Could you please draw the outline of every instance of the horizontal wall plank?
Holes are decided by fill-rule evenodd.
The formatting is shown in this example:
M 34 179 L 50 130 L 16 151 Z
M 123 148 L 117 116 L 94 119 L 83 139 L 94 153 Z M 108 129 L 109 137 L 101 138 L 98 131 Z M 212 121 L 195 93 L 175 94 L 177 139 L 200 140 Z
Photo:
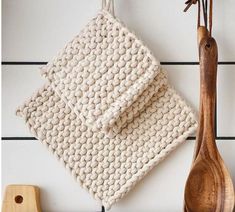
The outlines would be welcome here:
M 3 0 L 3 61 L 48 61 L 70 40 L 79 33 L 89 20 L 95 16 L 100 6 L 101 1 L 93 0 L 70 0 L 69 2 L 61 0 L 43 0 L 39 1 L 35 0 L 23 0 L 19 1 L 7 0 Z M 184 3 L 182 0 L 176 0 L 171 2 L 151 0 L 146 1 L 138 0 L 121 0 L 115 1 L 116 7 L 116 14 L 127 26 L 138 34 L 151 49 L 156 57 L 162 61 L 197 61 L 196 22 L 196 7 L 192 7 L 188 13 L 183 13 Z M 219 60 L 224 61 L 235 61 L 235 45 L 234 41 L 235 25 L 235 15 L 234 11 L 235 5 L 235 0 L 228 0 L 226 1 L 215 1 L 214 6 L 214 35 L 217 39 L 219 47 Z
M 96 201 L 84 190 L 78 184 L 55 158 L 39 141 L 32 137 L 23 120 L 15 115 L 15 109 L 45 83 L 38 71 L 39 66 L 44 64 L 54 57 L 63 46 L 81 31 L 88 21 L 96 15 L 100 7 L 101 0 L 72 0 L 68 1 L 60 0 L 23 0 L 19 1 L 9 0 L 2 0 L 2 58 L 3 62 L 2 81 L 2 193 L 7 184 L 34 184 L 40 186 L 41 190 L 43 212 L 101 212 L 101 205 Z M 117 17 L 121 20 L 141 38 L 168 71 L 170 83 L 187 102 L 197 111 L 199 103 L 199 74 L 196 27 L 197 8 L 193 6 L 187 14 L 183 13 L 184 1 L 180 0 L 171 1 L 139 0 L 114 0 Z M 214 1 L 213 34 L 217 41 L 219 49 L 219 60 L 217 110 L 217 141 L 219 149 L 231 173 L 232 178 L 235 183 L 235 168 L 234 164 L 235 140 L 235 50 L 234 36 L 235 32 L 235 0 Z M 149 212 L 156 211 L 167 212 L 171 211 L 178 212 L 182 211 L 184 186 L 191 164 L 194 145 L 194 137 L 187 141 L 154 169 L 122 200 L 112 208 L 111 212 Z
M 25 125 L 22 119 L 16 116 L 15 113 L 16 108 L 21 105 L 28 98 L 39 88 L 46 82 L 40 75 L 38 71 L 39 66 L 33 65 L 22 66 L 12 65 L 4 65 L 2 70 L 3 74 L 2 99 L 2 108 L 4 112 L 2 115 L 2 137 L 30 137 L 32 136 Z M 168 70 L 169 79 L 172 86 L 176 88 L 179 94 L 184 97 L 187 101 L 196 111 L 198 107 L 198 90 L 194 88 L 198 87 L 199 76 L 197 71 L 198 67 L 196 66 L 164 66 L 166 70 Z
M 2 65 L 45 65 L 49 62 L 37 61 L 2 61 Z M 199 62 L 185 62 L 181 61 L 175 62 L 160 61 L 160 64 L 163 65 L 199 65 Z M 235 65 L 235 62 L 231 61 L 218 61 L 218 65 Z
M 31 184 L 39 186 L 41 189 L 41 203 L 43 211 L 48 212 L 96 212 L 101 211 L 101 205 L 96 201 L 83 189 L 80 186 L 63 166 L 39 141 L 4 141 L 2 144 L 2 190 L 9 184 Z
M 168 65 L 164 65 L 163 67 L 167 70 L 169 81 L 171 86 L 175 88 L 179 94 L 180 95 L 189 103 L 195 111 L 195 112 L 198 111 L 199 105 L 199 66 L 195 66 L 189 65 L 191 66 L 175 65 L 174 66 Z
M 32 136 L 31 135 L 23 123 L 21 118 L 15 116 L 15 110 L 20 105 L 33 93 L 44 84 L 45 80 L 41 78 L 37 68 L 40 66 L 32 65 L 25 65 L 21 66 L 15 65 L 3 65 L 3 80 L 2 93 L 3 103 L 2 105 L 4 113 L 2 115 L 3 124 L 2 127 L 2 137 Z M 217 108 L 218 112 L 217 128 L 218 132 L 218 137 L 235 137 L 235 131 L 234 127 L 235 125 L 234 100 L 235 102 L 234 92 L 229 92 L 235 89 L 232 87 L 234 86 L 235 68 L 233 65 L 220 65 L 218 69 L 218 98 L 217 100 L 218 104 Z M 171 84 L 186 101 L 197 111 L 199 100 L 199 66 L 165 65 L 164 68 L 168 71 L 169 79 Z
M 218 117 L 217 121 L 218 131 L 218 136 L 235 136 L 235 82 L 235 66 L 221 66 L 220 68 L 219 66 L 218 79 L 218 92 L 217 103 L 218 101 L 217 110 Z
M 184 186 L 189 172 L 192 159 L 192 154 L 194 146 L 192 141 L 190 141 L 180 147 L 156 168 L 138 185 L 136 187 L 128 197 L 114 207 L 113 212 L 127 211 L 130 212 L 156 211 L 167 212 L 172 211 L 177 212 L 181 212 L 183 207 Z M 235 181 L 235 169 L 233 161 L 235 160 L 234 154 L 235 148 L 234 142 L 227 143 L 227 142 L 220 141 L 218 144 L 219 149 L 231 174 L 233 181 Z
M 86 191 L 79 186 L 64 168 L 39 141 L 4 141 L 2 146 L 3 150 L 2 173 L 2 186 L 4 187 L 8 184 L 18 183 L 21 184 L 34 184 L 41 187 L 42 201 L 43 211 L 48 212 L 79 212 L 92 211 L 90 212 L 100 211 L 100 205 L 89 196 Z M 182 145 L 148 174 L 127 196 L 113 207 L 111 212 L 116 212 L 125 211 L 132 212 L 155 211 L 161 211 L 166 212 L 171 211 L 178 212 L 182 211 L 182 207 L 184 187 L 190 167 L 192 159 L 194 145 L 194 141 L 188 141 Z M 235 142 L 218 141 L 218 145 L 219 149 L 231 173 L 233 179 L 235 182 L 235 168 L 233 162 L 234 160 Z
M 15 113 L 17 107 L 23 104 L 23 102 L 27 99 L 38 89 L 44 85 L 45 80 L 41 78 L 38 70 L 38 66 L 3 66 L 2 69 L 2 112 L 3 110 L 2 117 L 2 136 L 32 136 L 27 128 L 21 118 L 16 116 Z

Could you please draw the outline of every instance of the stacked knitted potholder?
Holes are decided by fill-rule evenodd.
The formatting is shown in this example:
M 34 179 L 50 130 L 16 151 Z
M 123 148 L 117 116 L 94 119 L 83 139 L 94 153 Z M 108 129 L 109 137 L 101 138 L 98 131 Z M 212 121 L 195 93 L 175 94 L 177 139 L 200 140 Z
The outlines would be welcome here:
M 112 1 L 103 1 L 103 8 L 99 13 L 84 29 L 81 33 L 68 43 L 58 56 L 42 68 L 42 75 L 49 81 L 17 110 L 17 114 L 23 117 L 30 130 L 65 166 L 82 186 L 108 209 L 123 196 L 158 163 L 195 131 L 197 124 L 191 109 L 177 93 L 169 86 L 165 71 L 160 66 L 148 48 L 118 20 L 112 14 Z

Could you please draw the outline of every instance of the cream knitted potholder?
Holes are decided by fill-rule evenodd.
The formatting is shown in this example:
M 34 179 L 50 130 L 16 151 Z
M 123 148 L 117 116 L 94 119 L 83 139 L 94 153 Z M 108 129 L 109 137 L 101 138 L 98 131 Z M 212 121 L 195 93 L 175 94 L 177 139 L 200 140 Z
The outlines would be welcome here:
M 96 18 L 92 19 L 82 32 L 71 41 L 66 46 L 55 59 L 50 62 L 49 64 L 42 68 L 42 75 L 51 82 L 51 84 L 55 91 L 74 111 L 88 126 L 94 129 L 110 129 L 110 125 L 113 125 L 117 118 L 132 104 L 154 79 L 159 72 L 158 68 L 159 64 L 153 56 L 148 48 L 144 46 L 142 42 L 116 19 L 109 13 L 109 4 L 113 1 L 108 1 L 104 9 L 100 12 Z
M 77 181 L 108 209 L 123 196 L 157 164 L 190 135 L 195 131 L 197 124 L 191 109 L 175 91 L 169 85 L 165 72 L 159 65 L 150 52 L 135 35 L 126 28 L 110 13 L 112 7 L 112 1 L 104 1 L 103 9 L 74 40 L 69 43 L 56 58 L 43 68 L 42 73 L 49 81 L 44 87 L 39 90 L 17 110 L 17 115 L 22 116 L 33 135 L 37 137 L 65 166 L 70 171 Z

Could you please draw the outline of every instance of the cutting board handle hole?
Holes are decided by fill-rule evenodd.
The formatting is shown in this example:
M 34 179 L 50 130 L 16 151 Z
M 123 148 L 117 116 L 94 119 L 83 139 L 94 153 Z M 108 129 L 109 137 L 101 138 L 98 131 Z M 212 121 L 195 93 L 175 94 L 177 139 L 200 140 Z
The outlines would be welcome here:
M 21 195 L 17 195 L 16 197 L 15 195 L 15 201 L 17 204 L 21 204 L 23 201 L 23 197 Z

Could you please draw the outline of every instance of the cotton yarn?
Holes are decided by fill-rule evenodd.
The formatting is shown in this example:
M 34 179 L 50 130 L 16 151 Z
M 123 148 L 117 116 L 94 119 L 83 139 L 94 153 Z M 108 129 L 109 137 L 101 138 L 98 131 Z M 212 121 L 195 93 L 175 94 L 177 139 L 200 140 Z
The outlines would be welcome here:
M 66 46 L 55 59 L 51 61 L 48 65 L 42 68 L 42 75 L 51 82 L 53 88 L 74 111 L 88 126 L 98 130 L 103 129 L 109 129 L 119 117 L 143 92 L 159 73 L 159 62 L 153 57 L 151 53 L 134 34 L 130 32 L 108 12 L 102 11 L 99 15 L 88 24 L 85 29 Z
M 106 9 L 103 9 L 85 28 L 77 37 L 67 44 L 65 48 L 50 62 L 42 70 L 42 75 L 49 81 L 21 106 L 17 110 L 17 115 L 23 117 L 32 134 L 40 140 L 59 159 L 75 178 L 94 198 L 98 200 L 108 209 L 121 198 L 156 165 L 196 130 L 197 124 L 193 111 L 168 83 L 166 73 L 146 46 L 118 20 L 106 8 L 109 1 L 103 1 Z
M 141 179 L 157 164 L 163 159 L 192 133 L 195 131 L 197 125 L 191 110 L 175 92 L 172 88 L 164 87 L 153 97 L 146 107 L 143 112 L 124 128 L 121 132 L 111 139 L 102 132 L 98 133 L 93 131 L 82 122 L 77 116 L 54 91 L 50 86 L 46 86 L 39 91 L 17 111 L 18 115 L 24 117 L 25 121 L 33 135 L 46 145 L 51 152 L 59 159 L 72 174 L 77 181 L 85 188 L 108 209 L 121 198 Z

